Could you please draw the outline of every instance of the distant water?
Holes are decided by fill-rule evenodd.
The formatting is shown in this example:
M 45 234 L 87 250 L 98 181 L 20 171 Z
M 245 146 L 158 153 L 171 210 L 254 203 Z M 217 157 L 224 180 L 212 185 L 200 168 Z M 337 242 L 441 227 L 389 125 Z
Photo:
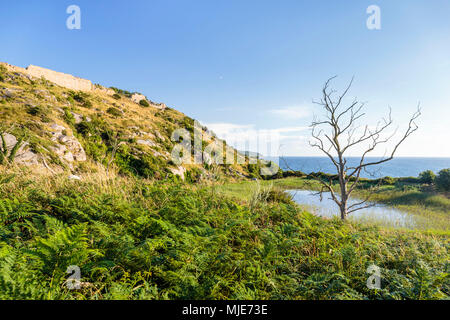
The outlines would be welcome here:
M 437 174 L 442 169 L 450 168 L 450 158 L 435 158 L 399 157 L 392 160 L 376 166 L 369 166 L 368 172 L 361 171 L 361 176 L 367 178 L 377 178 L 386 176 L 397 177 L 417 177 L 422 171 L 431 170 Z M 292 170 L 301 171 L 307 174 L 313 172 L 319 172 L 319 171 L 331 174 L 336 174 L 336 169 L 329 158 L 325 157 L 284 157 L 279 159 L 279 166 L 284 170 Z M 347 157 L 347 166 L 358 165 L 360 158 L 354 157 Z M 381 158 L 367 158 L 366 161 L 375 161 Z
M 413 216 L 405 212 L 380 204 L 372 204 L 375 206 L 356 211 L 350 214 L 349 218 L 364 222 L 371 222 L 380 223 L 394 227 L 407 228 L 416 228 L 416 222 Z M 316 192 L 307 190 L 288 190 L 287 192 L 291 194 L 296 202 L 303 206 L 311 212 L 318 216 L 330 218 L 334 216 L 340 217 L 339 209 L 336 204 L 331 198 L 330 193 L 324 191 L 322 201 Z M 349 206 L 361 201 L 353 198 L 348 201 Z

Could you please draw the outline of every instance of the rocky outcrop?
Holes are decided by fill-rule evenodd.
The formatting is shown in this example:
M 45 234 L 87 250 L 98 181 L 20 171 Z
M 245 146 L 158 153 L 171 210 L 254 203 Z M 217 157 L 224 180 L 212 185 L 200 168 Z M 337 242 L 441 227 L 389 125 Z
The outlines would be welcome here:
M 30 150 L 28 142 L 24 142 L 17 152 L 15 158 L 14 157 L 14 162 L 18 164 L 29 165 L 38 165 L 39 163 L 39 155 Z M 11 150 L 16 144 L 18 140 L 17 139 L 14 135 L 8 133 L 4 133 L 3 135 L 5 140 L 8 151 L 12 151 Z
M 49 148 L 54 152 L 63 160 L 69 162 L 77 161 L 81 162 L 86 161 L 87 157 L 85 152 L 82 146 L 78 140 L 74 136 L 70 136 L 63 134 L 69 130 L 63 126 L 56 124 L 51 125 L 52 133 L 52 141 L 56 142 L 55 146 Z
M 138 93 L 134 93 L 131 97 L 131 100 L 136 103 L 138 103 L 142 100 L 146 100 L 146 97 L 143 95 Z
M 141 145 L 145 145 L 151 147 L 153 147 L 157 145 L 152 141 L 148 139 L 144 140 L 140 139 L 136 141 L 137 143 Z
M 186 169 L 184 167 L 180 166 L 176 168 L 170 168 L 170 171 L 175 175 L 177 175 L 180 176 L 184 181 L 185 177 Z

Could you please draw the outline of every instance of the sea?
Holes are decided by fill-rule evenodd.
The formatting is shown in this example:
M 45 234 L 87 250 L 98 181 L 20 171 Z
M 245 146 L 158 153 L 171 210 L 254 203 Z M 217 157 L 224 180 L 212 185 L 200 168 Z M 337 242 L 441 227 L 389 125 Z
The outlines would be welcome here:
M 361 177 L 368 178 L 376 178 L 388 176 L 393 177 L 416 177 L 422 172 L 426 170 L 430 170 L 436 173 L 443 169 L 450 168 L 450 158 L 413 157 L 398 157 L 379 165 L 373 166 L 369 166 L 367 171 L 361 171 Z M 275 161 L 283 170 L 290 170 L 301 171 L 307 174 L 313 172 L 322 172 L 332 174 L 336 174 L 336 169 L 329 158 L 325 157 L 284 157 L 282 158 L 276 158 L 267 159 Z M 357 157 L 347 157 L 347 166 L 353 166 L 358 164 L 361 159 Z M 370 157 L 364 162 L 370 162 L 380 160 L 380 158 Z

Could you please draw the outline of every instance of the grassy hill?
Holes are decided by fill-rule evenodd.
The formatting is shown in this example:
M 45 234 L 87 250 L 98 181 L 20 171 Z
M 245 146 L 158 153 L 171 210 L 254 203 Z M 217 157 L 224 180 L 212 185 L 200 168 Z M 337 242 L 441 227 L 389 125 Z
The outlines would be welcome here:
M 99 85 L 91 92 L 74 91 L 57 85 L 42 78 L 33 78 L 26 74 L 8 69 L 6 64 L 0 64 L 0 131 L 6 138 L 7 149 L 11 150 L 19 138 L 24 140 L 14 159 L 15 164 L 32 165 L 55 172 L 67 171 L 81 175 L 96 169 L 100 165 L 106 167 L 113 166 L 119 173 L 136 175 L 157 180 L 178 176 L 183 178 L 186 171 L 189 177 L 195 179 L 215 179 L 224 175 L 238 178 L 249 173 L 247 168 L 248 156 L 242 165 L 220 165 L 215 168 L 207 165 L 189 164 L 180 166 L 173 163 L 171 153 L 175 144 L 180 142 L 170 139 L 174 130 L 182 128 L 188 130 L 193 140 L 194 120 L 180 112 L 149 100 L 133 101 L 131 92 L 118 89 L 109 90 Z M 201 128 L 204 138 L 202 149 L 217 139 L 207 128 Z M 233 149 L 225 145 L 223 152 L 234 153 L 236 157 L 245 157 Z

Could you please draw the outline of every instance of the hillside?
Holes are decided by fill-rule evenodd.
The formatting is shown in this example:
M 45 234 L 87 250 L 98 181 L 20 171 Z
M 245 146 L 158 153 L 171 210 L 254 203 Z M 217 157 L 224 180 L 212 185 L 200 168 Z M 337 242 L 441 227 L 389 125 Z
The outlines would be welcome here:
M 221 176 L 240 178 L 249 175 L 248 166 L 249 158 L 238 152 L 221 141 L 205 127 L 201 129 L 203 137 L 202 151 L 210 144 L 214 153 L 218 141 L 224 143 L 224 152 L 240 158 L 239 164 L 221 165 L 212 165 L 212 162 L 175 164 L 170 154 L 178 142 L 171 139 L 173 132 L 177 129 L 186 129 L 193 140 L 194 120 L 180 112 L 168 107 L 163 103 L 155 103 L 139 93 L 133 93 L 115 88 L 106 88 L 100 85 L 93 85 L 90 81 L 39 67 L 31 66 L 26 69 L 0 63 L 0 131 L 3 137 L 2 149 L 6 163 L 12 152 L 11 162 L 53 172 L 66 172 L 78 175 L 94 170 L 99 166 L 106 168 L 114 167 L 119 173 L 131 174 L 154 179 L 171 179 L 178 176 L 184 179 L 186 174 L 191 179 L 216 179 Z

